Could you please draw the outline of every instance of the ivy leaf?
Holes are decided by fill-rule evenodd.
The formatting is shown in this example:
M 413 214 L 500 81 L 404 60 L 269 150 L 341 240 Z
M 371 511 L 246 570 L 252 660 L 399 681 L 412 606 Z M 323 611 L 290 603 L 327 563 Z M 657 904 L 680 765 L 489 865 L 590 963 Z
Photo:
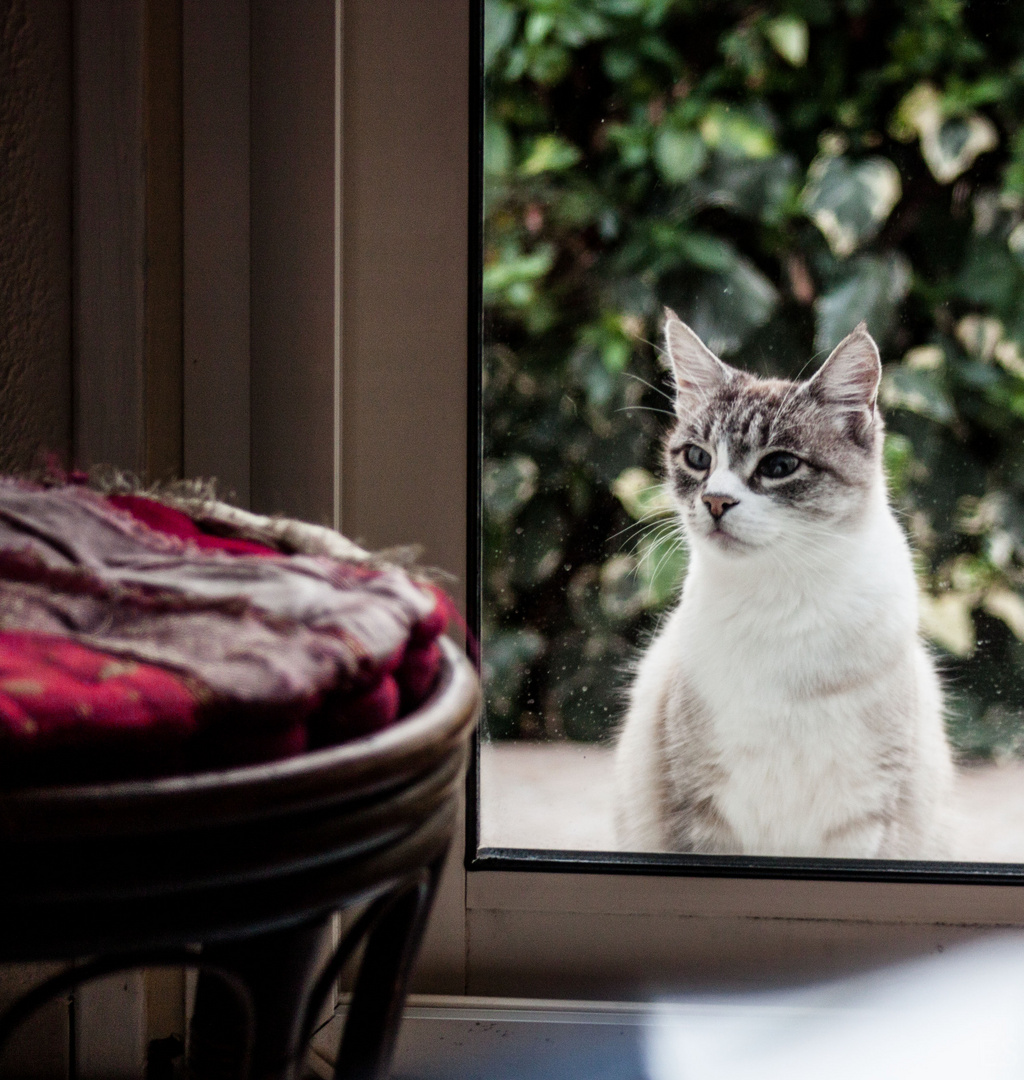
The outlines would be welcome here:
M 563 548 L 568 535 L 568 524 L 562 507 L 551 497 L 539 496 L 531 500 L 519 517 L 512 533 L 510 549 L 511 577 L 513 583 L 521 587 L 532 587 L 548 579 L 563 561 Z
M 802 67 L 806 63 L 808 52 L 808 28 L 805 20 L 793 15 L 784 15 L 768 20 L 764 26 L 765 35 L 775 51 L 793 67 Z
M 829 351 L 861 321 L 865 321 L 876 340 L 884 341 L 900 304 L 908 293 L 911 282 L 911 268 L 905 257 L 899 252 L 882 255 L 864 255 L 853 261 L 850 275 L 818 299 L 815 305 L 816 320 L 815 345 L 816 350 Z
M 506 718 L 514 712 L 517 698 L 530 664 L 543 652 L 544 640 L 538 632 L 530 628 L 504 629 L 498 630 L 485 628 L 481 653 L 487 715 Z M 495 731 L 493 725 L 489 722 L 483 729 L 491 732 Z
M 491 299 L 517 285 L 527 285 L 544 276 L 549 272 L 554 262 L 554 249 L 545 244 L 530 254 L 522 254 L 515 250 L 504 252 L 484 268 L 482 278 L 483 291 L 485 299 Z
M 681 184 L 686 183 L 700 172 L 707 160 L 707 151 L 704 142 L 696 132 L 675 130 L 671 128 L 663 128 L 657 135 L 654 145 L 654 161 L 661 175 L 668 183 Z
M 525 176 L 532 176 L 551 171 L 565 171 L 581 161 L 582 155 L 578 148 L 559 136 L 551 134 L 538 137 L 534 142 L 530 152 L 520 166 L 520 173 Z
M 922 592 L 919 596 L 919 615 L 922 633 L 955 657 L 967 658 L 973 655 L 976 645 L 974 624 L 971 615 L 974 602 L 974 595 L 950 590 L 936 597 Z
M 1018 640 L 1024 641 L 1024 601 L 1018 593 L 1005 587 L 995 586 L 986 593 L 983 603 L 985 611 L 1004 622 Z
M 484 40 L 483 47 L 485 71 L 489 71 L 498 55 L 511 41 L 515 33 L 518 21 L 517 11 L 505 0 L 486 0 L 484 14 Z
M 708 233 L 693 231 L 679 233 L 676 238 L 678 251 L 690 264 L 701 269 L 722 273 L 728 273 L 737 267 L 738 256 L 734 247 L 727 241 Z
M 632 556 L 621 554 L 610 558 L 602 565 L 599 576 L 600 588 L 599 599 L 601 610 L 608 620 L 614 623 L 621 623 L 636 617 L 648 604 L 648 595 L 638 579 L 636 561 Z
M 715 103 L 710 106 L 700 123 L 700 134 L 708 145 L 731 157 L 759 159 L 768 157 L 775 153 L 775 140 L 773 132 L 753 111 L 722 103 Z
M 512 140 L 505 126 L 493 117 L 489 117 L 485 123 L 483 161 L 484 173 L 489 176 L 505 176 L 511 171 L 514 153 Z
M 492 520 L 500 524 L 507 524 L 535 493 L 538 470 L 536 463 L 526 455 L 515 455 L 506 459 L 485 461 L 482 474 L 482 489 L 485 507 L 488 515 Z
M 552 661 L 552 667 L 564 671 L 566 675 L 559 679 L 551 695 L 550 705 L 566 736 L 574 740 L 592 742 L 607 736 L 621 719 L 622 690 L 628 677 L 626 663 L 631 651 L 622 639 L 613 635 L 579 632 L 565 637 Z
M 800 198 L 805 211 L 822 233 L 836 257 L 845 257 L 878 233 L 902 195 L 899 171 L 891 161 L 883 157 L 874 157 L 854 162 L 843 156 L 821 155 L 813 161 L 808 171 L 808 182 Z
M 888 408 L 897 408 L 917 414 L 942 424 L 949 424 L 955 419 L 955 412 L 935 371 L 898 366 L 885 372 L 880 391 L 881 403 Z
M 1017 261 L 1005 242 L 994 235 L 971 237 L 963 263 L 953 285 L 955 294 L 973 303 L 993 309 L 998 313 L 1011 312 L 1021 291 L 1022 278 Z
M 796 158 L 787 154 L 779 154 L 769 158 L 753 160 L 738 160 L 716 155 L 709 169 L 690 187 L 698 205 L 722 207 L 768 223 L 774 223 L 781 219 L 795 195 L 799 168 Z
M 677 309 L 685 312 L 686 321 L 712 350 L 720 355 L 735 352 L 749 337 L 752 332 L 767 323 L 778 305 L 779 294 L 772 284 L 752 263 L 738 256 L 734 265 L 727 273 L 706 274 L 699 285 L 674 301 Z
M 897 108 L 892 127 L 894 135 L 907 139 L 915 134 L 919 137 L 922 156 L 936 180 L 943 184 L 949 183 L 969 169 L 979 155 L 995 148 L 998 144 L 998 133 L 989 119 L 979 113 L 948 116 L 943 96 L 932 83 L 922 82 L 907 94 Z
M 612 492 L 630 516 L 635 520 L 645 520 L 667 515 L 673 512 L 673 503 L 664 485 L 657 481 L 651 473 L 640 467 L 632 467 L 625 470 L 617 477 L 612 486 Z
M 913 477 L 915 462 L 912 443 L 906 436 L 890 431 L 885 434 L 883 449 L 883 464 L 889 490 L 897 499 L 906 495 Z

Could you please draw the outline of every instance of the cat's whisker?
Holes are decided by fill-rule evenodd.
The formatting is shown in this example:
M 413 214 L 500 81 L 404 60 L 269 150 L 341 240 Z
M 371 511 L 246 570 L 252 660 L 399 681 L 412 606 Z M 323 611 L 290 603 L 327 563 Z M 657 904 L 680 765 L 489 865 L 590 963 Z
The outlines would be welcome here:
M 800 368 L 796 376 L 796 380 L 801 380 L 807 368 L 818 359 L 821 355 L 827 355 L 829 350 L 824 349 L 814 351 Z
M 638 566 L 641 566 L 652 557 L 656 549 L 666 541 L 674 537 L 679 538 L 679 533 L 676 528 L 668 527 L 666 528 L 653 528 L 634 538 L 634 543 L 630 554 L 638 558 Z M 642 553 L 638 554 L 643 546 Z
M 671 411 L 647 406 L 635 405 L 630 406 L 624 406 L 614 411 L 618 412 L 639 411 L 647 411 L 675 418 L 676 414 Z
M 674 405 L 675 400 L 674 396 L 661 388 L 653 384 L 632 372 L 624 371 L 622 374 L 642 384 L 661 396 Z
M 639 541 L 651 530 L 658 524 L 658 518 L 652 516 L 646 519 L 641 519 L 620 530 L 609 537 L 609 541 L 614 540 L 620 536 L 626 536 L 624 543 L 631 539 L 635 541 Z M 631 532 L 634 536 L 630 537 Z
M 676 515 L 670 510 L 658 505 L 650 507 L 630 524 L 609 537 L 611 539 L 640 526 L 658 521 L 676 521 Z
M 657 578 L 666 561 L 670 558 L 681 545 L 678 544 L 674 546 L 667 546 L 667 550 L 662 555 L 651 574 L 651 578 Z
M 646 541 L 646 546 L 639 560 L 639 566 L 652 557 L 654 550 L 667 540 L 674 537 L 678 542 L 685 544 L 685 537 L 679 523 L 673 520 L 662 523 L 655 523 L 644 532 L 633 538 L 635 542 L 632 554 L 636 554 L 642 544 Z

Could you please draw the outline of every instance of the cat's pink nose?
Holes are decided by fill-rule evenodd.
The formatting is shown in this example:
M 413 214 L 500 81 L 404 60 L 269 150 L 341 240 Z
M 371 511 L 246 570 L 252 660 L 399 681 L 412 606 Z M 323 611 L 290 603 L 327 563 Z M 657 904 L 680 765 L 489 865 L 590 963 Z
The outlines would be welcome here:
M 728 509 L 737 504 L 738 500 L 724 495 L 704 494 L 702 500 L 707 507 L 712 517 L 717 521 L 721 518 Z

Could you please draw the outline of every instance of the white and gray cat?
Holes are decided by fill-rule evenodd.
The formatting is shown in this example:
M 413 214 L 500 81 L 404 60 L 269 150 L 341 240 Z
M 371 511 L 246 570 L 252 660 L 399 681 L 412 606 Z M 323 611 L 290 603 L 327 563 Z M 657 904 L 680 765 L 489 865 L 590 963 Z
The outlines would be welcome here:
M 808 382 L 762 379 L 727 366 L 671 310 L 666 313 L 666 351 L 676 382 L 676 423 L 665 444 L 666 480 L 688 538 L 690 558 L 681 598 L 639 660 L 615 757 L 618 840 L 624 849 L 707 853 L 868 858 L 943 858 L 947 851 L 953 761 L 944 730 L 941 690 L 932 659 L 919 637 L 916 586 L 909 547 L 889 505 L 881 458 L 883 424 L 876 402 L 881 369 L 878 348 L 863 324 L 840 343 Z

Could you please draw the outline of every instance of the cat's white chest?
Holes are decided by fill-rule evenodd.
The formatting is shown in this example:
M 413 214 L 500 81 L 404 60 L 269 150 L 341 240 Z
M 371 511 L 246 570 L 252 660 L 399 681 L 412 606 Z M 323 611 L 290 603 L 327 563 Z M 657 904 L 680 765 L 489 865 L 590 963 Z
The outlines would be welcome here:
M 880 816 L 889 801 L 889 789 L 873 766 L 862 721 L 855 708 L 774 707 L 753 699 L 745 703 L 737 702 L 718 714 L 712 735 L 713 753 L 722 764 L 720 785 L 714 795 L 715 807 L 735 834 L 744 853 L 797 856 L 826 853 L 850 822 Z
M 759 605 L 750 595 L 730 608 L 727 596 L 691 597 L 677 624 L 677 658 L 684 666 L 687 682 L 707 710 L 707 749 L 715 765 L 715 790 L 708 793 L 745 852 L 778 855 L 842 854 L 851 823 L 881 821 L 893 803 L 892 778 L 878 768 L 878 739 L 872 726 L 884 685 L 875 677 L 878 660 L 850 640 L 864 637 L 864 625 L 873 621 L 880 657 L 890 641 L 906 640 L 905 630 L 887 627 L 884 604 L 874 616 L 865 597 L 835 597 L 824 608 L 815 594 Z M 858 844 L 883 842 L 880 832 L 876 840 L 859 835 Z

